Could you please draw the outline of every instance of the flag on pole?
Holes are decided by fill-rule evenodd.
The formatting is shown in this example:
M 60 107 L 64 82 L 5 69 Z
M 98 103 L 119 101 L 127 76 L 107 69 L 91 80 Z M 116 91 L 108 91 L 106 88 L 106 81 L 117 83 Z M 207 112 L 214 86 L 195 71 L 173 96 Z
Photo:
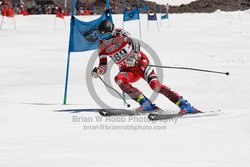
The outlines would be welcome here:
M 140 18 L 139 3 L 139 1 L 137 0 L 136 8 L 132 10 L 127 10 L 126 0 L 123 0 L 124 6 L 123 21 L 139 20 Z
M 138 8 L 136 8 L 136 9 L 128 11 L 125 10 L 124 13 L 123 17 L 123 21 L 127 21 L 136 20 L 140 19 L 140 13 Z
M 162 14 L 161 19 L 168 19 L 168 13 L 167 13 L 163 15 Z
M 154 3 L 153 10 L 154 8 L 154 13 L 148 13 L 148 20 L 152 21 L 157 20 L 156 7 L 156 3 Z
M 63 104 L 66 104 L 67 102 L 68 79 L 69 77 L 70 57 L 70 52 L 80 52 L 92 50 L 97 48 L 98 46 L 99 41 L 97 29 L 98 25 L 105 19 L 108 19 L 113 22 L 110 7 L 109 0 L 106 0 L 107 10 L 97 19 L 89 22 L 85 22 L 80 20 L 75 17 L 74 18 L 75 4 L 75 0 L 72 0 L 71 18 L 70 25 L 70 31 L 69 44 L 67 61 L 66 76 L 65 80 L 64 97 Z
M 157 16 L 156 13 L 154 13 L 152 14 L 148 13 L 148 20 L 154 21 L 152 20 L 157 20 Z
M 78 19 L 73 16 L 71 20 L 71 28 L 69 46 L 69 51 L 72 52 L 78 52 L 92 50 L 97 48 L 99 43 L 99 40 L 97 30 L 98 26 L 100 23 L 102 21 L 106 19 L 106 13 L 103 13 L 102 16 L 95 20 L 89 22 L 85 22 Z
M 124 28 L 124 22 L 128 21 L 137 20 L 139 21 L 139 30 L 140 40 L 141 38 L 141 30 L 140 15 L 139 4 L 139 0 L 137 0 L 136 8 L 132 10 L 128 10 L 126 2 L 126 0 L 123 0 L 124 5 L 123 20 L 122 28 Z
M 169 17 L 168 13 L 169 11 L 169 7 L 168 2 L 165 7 L 164 5 L 164 10 L 162 15 L 161 16 L 162 21 L 164 19 L 168 19 Z
M 71 16 L 70 29 L 69 51 L 70 52 L 76 52 L 87 51 L 95 49 L 98 47 L 99 41 L 97 29 L 100 22 L 106 19 L 108 19 L 112 21 L 112 16 L 110 10 L 109 1 L 107 0 L 106 1 L 108 9 L 97 19 L 92 21 L 86 22 L 80 20 L 75 17 L 74 16 L 74 15 Z
M 156 8 L 156 4 L 155 2 L 153 9 L 154 9 L 154 13 L 148 13 L 147 27 L 147 30 L 149 30 L 149 21 L 156 21 L 158 31 L 159 31 L 159 27 L 157 17 Z

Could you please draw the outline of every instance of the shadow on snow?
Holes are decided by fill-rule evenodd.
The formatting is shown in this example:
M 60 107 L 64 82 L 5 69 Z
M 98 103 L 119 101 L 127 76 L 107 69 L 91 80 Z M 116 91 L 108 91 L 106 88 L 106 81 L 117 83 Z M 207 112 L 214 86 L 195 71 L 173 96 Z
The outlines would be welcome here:
M 87 112 L 98 112 L 102 109 L 64 109 L 60 110 L 53 110 L 56 112 L 67 112 L 72 113 Z

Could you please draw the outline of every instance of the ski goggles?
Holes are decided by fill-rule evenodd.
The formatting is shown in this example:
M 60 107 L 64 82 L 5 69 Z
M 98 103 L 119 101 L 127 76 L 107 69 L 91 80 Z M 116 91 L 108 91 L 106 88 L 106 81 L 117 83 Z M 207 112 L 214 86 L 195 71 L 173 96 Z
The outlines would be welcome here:
M 99 33 L 98 36 L 100 40 L 106 39 L 107 40 L 111 38 L 112 36 L 112 34 L 110 33 Z

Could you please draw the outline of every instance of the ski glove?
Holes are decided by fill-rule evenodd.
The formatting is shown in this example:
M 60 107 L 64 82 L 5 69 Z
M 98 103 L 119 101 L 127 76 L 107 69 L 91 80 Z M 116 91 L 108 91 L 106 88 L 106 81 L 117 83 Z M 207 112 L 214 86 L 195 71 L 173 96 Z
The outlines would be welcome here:
M 135 53 L 140 53 L 140 44 L 138 40 L 131 38 L 132 42 L 131 43 L 132 49 L 134 52 Z
M 101 76 L 101 72 L 99 68 L 95 67 L 91 72 L 91 76 L 94 78 L 97 78 Z
M 135 66 L 137 62 L 137 58 L 136 54 L 131 54 L 125 61 L 126 67 L 134 67 Z

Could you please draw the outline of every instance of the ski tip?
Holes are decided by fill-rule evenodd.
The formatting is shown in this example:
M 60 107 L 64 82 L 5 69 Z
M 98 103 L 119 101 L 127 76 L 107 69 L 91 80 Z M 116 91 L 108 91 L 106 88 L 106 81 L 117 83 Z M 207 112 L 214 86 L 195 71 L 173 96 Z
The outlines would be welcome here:
M 198 109 L 196 113 L 205 113 L 203 111 L 199 110 Z
M 156 120 L 156 115 L 154 114 L 149 114 L 148 117 L 149 120 L 154 121 Z
M 198 110 L 198 113 L 202 113 L 215 112 L 221 112 L 221 110 L 219 109 L 217 110 L 210 110 L 204 111 Z
M 109 113 L 105 110 L 101 110 L 100 109 L 99 114 L 103 116 L 107 116 L 108 114 Z

